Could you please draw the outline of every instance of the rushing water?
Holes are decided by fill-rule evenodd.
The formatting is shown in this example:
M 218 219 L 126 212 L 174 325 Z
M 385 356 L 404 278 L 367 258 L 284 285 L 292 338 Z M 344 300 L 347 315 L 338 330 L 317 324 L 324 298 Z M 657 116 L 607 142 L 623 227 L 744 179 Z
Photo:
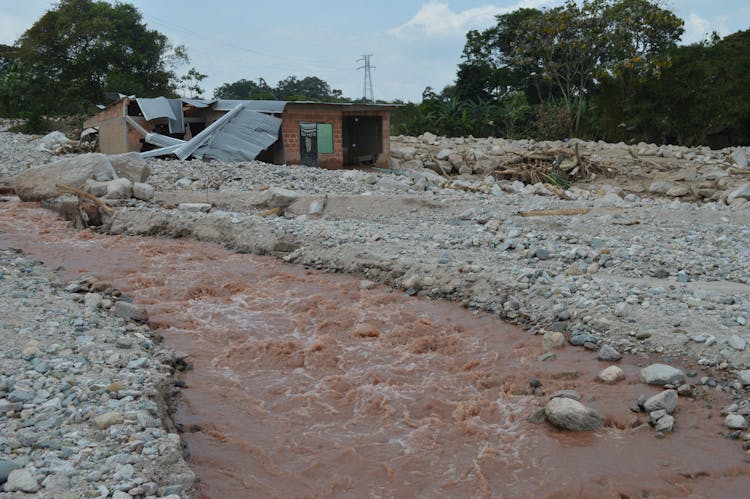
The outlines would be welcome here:
M 193 469 L 201 479 L 199 490 L 208 498 L 256 497 L 746 497 L 750 486 L 750 467 L 738 443 L 722 440 L 719 408 L 727 400 L 704 396 L 698 400 L 680 399 L 675 433 L 658 440 L 648 426 L 632 430 L 636 416 L 628 408 L 640 395 L 658 392 L 637 382 L 638 358 L 621 361 L 628 380 L 613 387 L 593 382 L 602 365 L 593 352 L 568 346 L 552 362 L 538 362 L 540 340 L 489 316 L 468 311 L 455 304 L 409 297 L 382 287 L 362 290 L 356 278 L 310 271 L 269 258 L 233 253 L 211 244 L 187 240 L 107 236 L 77 230 L 34 204 L 0 203 L 0 246 L 14 246 L 54 267 L 63 266 L 63 280 L 88 272 L 114 284 L 148 307 L 152 326 L 159 328 L 169 347 L 188 353 L 195 369 L 189 371 L 176 419 L 185 425 Z M 546 402 L 547 396 L 534 395 L 529 380 L 538 379 L 547 394 L 559 389 L 577 389 L 586 403 L 605 414 L 608 426 L 595 433 L 569 434 L 525 419 Z

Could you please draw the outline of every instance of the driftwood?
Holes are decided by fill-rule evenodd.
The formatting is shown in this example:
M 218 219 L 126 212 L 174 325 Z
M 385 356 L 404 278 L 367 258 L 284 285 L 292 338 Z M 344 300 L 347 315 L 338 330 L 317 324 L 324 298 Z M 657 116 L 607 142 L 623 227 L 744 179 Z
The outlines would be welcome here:
M 577 143 L 567 147 L 528 152 L 514 152 L 515 159 L 503 166 L 496 168 L 493 174 L 496 178 L 517 179 L 529 184 L 546 183 L 554 185 L 562 191 L 566 190 L 570 182 L 577 180 L 591 180 L 601 174 L 607 175 L 612 174 L 611 166 L 592 159 L 580 151 L 579 144 Z
M 569 209 L 559 209 L 545 210 L 523 211 L 517 214 L 523 217 L 555 216 L 567 216 L 580 215 L 588 213 L 592 208 L 571 208 Z
M 87 200 L 93 203 L 103 211 L 106 215 L 110 215 L 115 211 L 101 200 L 97 197 L 91 194 L 86 192 L 67 185 L 63 185 L 57 184 L 56 187 L 59 191 L 68 193 L 73 194 L 79 197 Z

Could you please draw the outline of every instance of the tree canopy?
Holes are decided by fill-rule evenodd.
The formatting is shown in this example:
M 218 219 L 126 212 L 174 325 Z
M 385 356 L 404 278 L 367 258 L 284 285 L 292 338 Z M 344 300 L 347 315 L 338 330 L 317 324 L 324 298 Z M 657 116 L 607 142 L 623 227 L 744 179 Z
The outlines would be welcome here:
M 163 34 L 146 26 L 139 11 L 132 4 L 90 0 L 61 0 L 20 37 L 12 49 L 0 51 L 0 100 L 3 114 L 17 114 L 24 111 L 51 114 L 88 111 L 95 104 L 104 102 L 107 91 L 144 96 L 173 95 L 179 84 L 174 68 L 189 61 L 184 47 L 173 47 Z M 196 71 L 182 80 L 184 88 L 194 86 L 195 78 L 202 76 Z
M 750 30 L 685 46 L 678 46 L 684 23 L 658 0 L 567 0 L 561 5 L 546 10 L 523 8 L 496 17 L 496 24 L 485 30 L 468 32 L 455 84 L 447 86 L 441 93 L 427 88 L 421 104 L 404 107 L 394 115 L 395 133 L 417 134 L 427 131 L 448 135 L 527 137 L 558 139 L 574 136 L 613 141 L 653 141 L 686 144 L 732 145 L 750 143 L 750 101 L 744 97 L 750 82 Z
M 256 100 L 269 99 L 293 101 L 304 100 L 308 101 L 331 102 L 347 100 L 342 97 L 342 90 L 332 89 L 326 81 L 314 76 L 309 76 L 299 79 L 295 76 L 290 76 L 279 81 L 275 87 L 270 87 L 261 77 L 257 83 L 251 80 L 243 79 L 230 83 L 224 83 L 214 91 L 214 97 L 228 99 L 252 99 Z

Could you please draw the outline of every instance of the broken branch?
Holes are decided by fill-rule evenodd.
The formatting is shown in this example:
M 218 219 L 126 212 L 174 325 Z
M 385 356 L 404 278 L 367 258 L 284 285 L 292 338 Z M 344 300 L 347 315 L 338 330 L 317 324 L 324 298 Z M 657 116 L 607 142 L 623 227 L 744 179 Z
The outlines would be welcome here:
M 114 210 L 101 200 L 97 197 L 91 194 L 86 192 L 67 185 L 63 185 L 57 184 L 56 187 L 59 191 L 73 194 L 81 198 L 87 199 L 93 203 L 98 207 L 102 209 L 105 214 L 110 215 L 112 214 Z
M 553 216 L 568 216 L 585 214 L 589 212 L 592 208 L 571 208 L 569 209 L 538 210 L 528 211 L 524 211 L 517 213 L 523 217 Z

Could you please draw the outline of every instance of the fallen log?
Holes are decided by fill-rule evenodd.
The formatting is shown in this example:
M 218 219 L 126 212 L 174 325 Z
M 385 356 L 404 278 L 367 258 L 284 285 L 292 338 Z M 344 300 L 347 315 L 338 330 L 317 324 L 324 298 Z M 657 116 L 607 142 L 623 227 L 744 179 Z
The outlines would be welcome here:
M 538 210 L 536 210 L 519 212 L 518 215 L 525 217 L 554 216 L 569 216 L 585 214 L 589 212 L 592 208 L 571 208 L 567 209 Z

